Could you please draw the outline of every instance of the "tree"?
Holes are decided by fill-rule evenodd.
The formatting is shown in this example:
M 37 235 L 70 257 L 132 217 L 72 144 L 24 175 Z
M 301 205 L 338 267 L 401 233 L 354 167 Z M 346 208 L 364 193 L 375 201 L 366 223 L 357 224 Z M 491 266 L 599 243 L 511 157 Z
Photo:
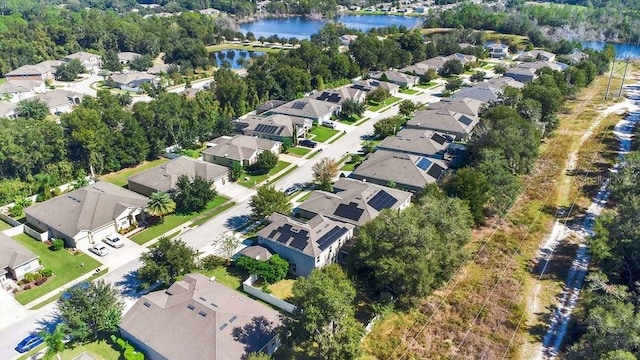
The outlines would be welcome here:
M 379 87 L 377 87 L 377 88 L 369 92 L 366 97 L 366 100 L 370 102 L 375 102 L 379 103 L 385 101 L 388 97 L 389 99 L 390 95 L 389 91 L 383 88 Z
M 488 149 L 480 150 L 478 162 L 474 164 L 475 170 L 483 174 L 489 187 L 488 196 L 488 206 L 490 210 L 497 214 L 501 214 L 507 211 L 512 205 L 519 193 L 521 188 L 519 177 L 511 172 L 505 159 L 499 152 Z
M 277 165 L 278 161 L 278 156 L 270 151 L 262 151 L 258 156 L 256 162 L 252 167 L 261 173 L 267 173 Z
M 485 80 L 486 74 L 484 71 L 476 71 L 470 76 L 470 80 L 473 82 L 481 82 Z
M 45 355 L 45 359 L 51 359 L 57 354 L 65 350 L 66 345 L 64 340 L 67 334 L 68 329 L 65 323 L 58 323 L 52 332 L 45 330 L 40 333 L 41 337 L 43 338 L 47 348 Z
M 38 120 L 42 120 L 49 114 L 49 110 L 46 104 L 42 100 L 35 98 L 37 99 L 28 99 L 20 101 L 17 105 L 16 112 L 17 116 L 28 119 Z
M 445 86 L 445 89 L 451 92 L 453 92 L 460 89 L 463 85 L 463 80 L 460 78 L 453 78 L 449 80 L 448 80 Z
M 55 75 L 56 79 L 62 81 L 72 81 L 76 79 L 80 73 L 84 73 L 85 69 L 81 62 L 77 58 L 70 61 L 65 63 L 64 63 L 57 67 Z
M 384 137 L 396 134 L 406 122 L 406 117 L 402 115 L 394 116 L 380 120 L 374 124 L 374 134 L 379 137 Z
M 235 251 L 240 244 L 240 240 L 233 234 L 223 234 L 218 237 L 213 241 L 213 245 L 222 253 L 223 257 L 227 260 L 228 265 L 231 261 L 232 257 L 235 253 Z
M 176 188 L 173 193 L 172 196 L 178 210 L 183 213 L 189 213 L 198 212 L 204 210 L 209 202 L 217 196 L 217 193 L 213 186 L 213 179 L 209 180 L 197 175 L 192 179 L 185 175 L 180 175 L 176 184 Z
M 229 175 L 230 181 L 236 182 L 242 175 L 243 173 L 243 167 L 241 163 L 237 161 L 234 161 L 230 169 Z
M 38 191 L 41 196 L 43 201 L 50 199 L 52 195 L 52 188 L 54 185 L 54 180 L 50 174 L 46 173 L 35 174 L 34 179 L 38 185 Z
M 343 271 L 338 265 L 333 264 L 321 269 L 314 269 L 309 276 L 299 278 L 293 286 L 293 295 L 290 300 L 297 308 L 290 317 L 285 317 L 280 331 L 284 349 L 290 351 L 295 358 L 304 358 L 308 357 L 331 360 L 354 359 L 360 355 L 360 340 L 364 333 L 364 329 L 354 318 L 355 310 L 354 301 L 356 293 L 355 289 Z
M 503 75 L 506 73 L 507 69 L 505 65 L 501 64 L 496 64 L 498 65 L 495 65 L 493 70 L 495 74 Z
M 332 183 L 334 178 L 338 175 L 339 171 L 338 163 L 332 158 L 325 157 L 319 161 L 314 164 L 312 168 L 314 181 L 318 184 L 320 189 L 326 191 L 332 191 Z
M 269 355 L 265 353 L 261 352 L 258 353 L 254 352 L 253 353 L 249 353 L 246 358 L 246 360 L 272 360 L 273 358 Z
M 165 216 L 173 212 L 176 208 L 176 204 L 168 193 L 164 192 L 156 191 L 149 196 L 149 202 L 147 206 L 147 212 L 152 216 L 159 216 L 162 222 Z
M 445 62 L 440 70 L 440 75 L 443 76 L 447 77 L 453 75 L 458 75 L 464 73 L 464 66 L 459 60 L 455 59 L 450 59 Z
M 118 290 L 103 280 L 96 280 L 98 281 L 83 283 L 87 285 L 79 286 L 74 286 L 68 289 L 58 301 L 58 310 L 62 321 L 69 330 L 69 335 L 79 342 L 97 340 L 101 333 L 108 333 L 115 332 L 118 328 L 124 307 L 122 300 L 120 298 Z
M 171 284 L 180 276 L 187 274 L 196 268 L 196 262 L 197 252 L 180 240 L 172 240 L 163 236 L 157 243 L 150 247 L 148 251 L 142 254 L 140 258 L 143 264 L 138 270 L 138 278 L 143 289 L 147 289 L 157 282 L 165 284 Z
M 341 109 L 341 117 L 348 118 L 352 116 L 362 116 L 366 109 L 365 105 L 362 103 L 352 99 L 348 99 L 343 102 Z
M 153 66 L 153 62 L 152 58 L 148 55 L 141 55 L 143 56 L 138 56 L 134 58 L 128 63 L 129 67 L 133 70 L 140 71 L 145 71 L 149 69 L 149 68 Z
M 117 51 L 113 50 L 108 50 L 105 54 L 102 69 L 107 70 L 113 72 L 117 72 L 122 71 L 122 65 L 119 60 Z
M 468 202 L 475 224 L 480 225 L 485 224 L 483 209 L 485 204 L 489 199 L 489 192 L 491 189 L 488 184 L 484 174 L 472 168 L 467 167 L 459 170 L 447 181 L 446 186 L 447 191 L 450 196 L 457 197 Z
M 416 104 L 413 101 L 409 100 L 404 100 L 400 102 L 399 107 L 399 113 L 405 116 L 409 116 L 413 114 L 417 108 Z
M 287 196 L 282 192 L 277 190 L 272 186 L 265 186 L 258 187 L 257 193 L 250 198 L 250 206 L 252 209 L 251 217 L 255 220 L 263 220 L 270 216 L 272 213 L 277 212 L 286 215 L 290 214 L 292 206 Z
M 282 258 L 277 253 L 265 261 L 251 258 L 244 256 L 240 256 L 234 261 L 234 265 L 245 270 L 251 274 L 256 275 L 269 284 L 273 284 L 285 278 L 286 275 L 289 269 L 289 265 L 288 261 Z

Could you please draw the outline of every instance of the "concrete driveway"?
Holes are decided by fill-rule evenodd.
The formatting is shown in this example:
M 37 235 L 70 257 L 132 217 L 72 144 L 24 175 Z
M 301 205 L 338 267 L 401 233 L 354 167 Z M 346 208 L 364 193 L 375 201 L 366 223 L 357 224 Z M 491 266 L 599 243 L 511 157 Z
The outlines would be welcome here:
M 117 249 L 105 244 L 109 250 L 109 254 L 101 257 L 88 250 L 94 244 L 90 244 L 87 242 L 78 243 L 78 248 L 110 269 L 114 269 L 120 267 L 125 264 L 130 262 L 135 259 L 139 258 L 142 253 L 146 251 L 146 248 L 137 244 L 128 238 L 121 235 L 118 235 L 124 240 L 125 244 L 122 248 Z

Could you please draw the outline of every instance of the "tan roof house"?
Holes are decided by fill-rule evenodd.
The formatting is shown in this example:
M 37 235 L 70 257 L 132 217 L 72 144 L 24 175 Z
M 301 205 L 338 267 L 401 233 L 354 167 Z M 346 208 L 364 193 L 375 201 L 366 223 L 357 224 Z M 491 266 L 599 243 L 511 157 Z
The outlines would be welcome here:
M 400 86 L 396 84 L 375 79 L 367 79 L 363 80 L 356 81 L 350 86 L 353 88 L 367 92 L 367 93 L 376 89 L 381 88 L 386 90 L 392 95 L 397 94 L 400 88 Z
M 306 118 L 308 118 L 318 122 L 318 125 L 322 125 L 323 122 L 330 120 L 331 116 L 340 112 L 341 108 L 340 104 L 322 101 L 307 97 L 305 98 L 297 99 L 277 107 L 269 111 L 271 113 L 281 114 Z
M 335 221 L 321 215 L 316 216 L 305 222 L 274 212 L 268 219 L 268 225 L 257 233 L 258 244 L 265 246 L 273 252 L 278 254 L 289 262 L 291 273 L 298 276 L 308 276 L 312 270 L 341 260 L 340 250 L 353 235 L 354 225 Z
M 87 73 L 94 74 L 100 71 L 102 64 L 102 56 L 100 55 L 82 51 L 65 56 L 64 61 L 68 62 L 72 60 L 78 60 L 84 67 Z
M 76 107 L 81 104 L 84 95 L 71 91 L 58 89 L 38 94 L 34 96 L 34 99 L 38 99 L 45 103 L 49 110 L 49 113 L 53 115 L 58 115 L 70 112 Z
M 250 115 L 245 118 L 235 120 L 236 130 L 242 134 L 249 136 L 283 142 L 286 138 L 293 139 L 293 137 L 305 137 L 308 131 L 313 126 L 313 121 L 308 118 L 279 114 L 272 114 L 267 116 Z
M 182 174 L 192 178 L 199 176 L 207 180 L 213 180 L 216 187 L 222 187 L 228 180 L 229 169 L 226 167 L 194 159 L 187 156 L 180 156 L 170 161 L 128 178 L 128 189 L 143 195 L 148 196 L 155 192 L 169 192 L 175 189 L 178 179 Z
M 131 61 L 138 57 L 141 57 L 142 55 L 138 53 L 132 52 L 119 52 L 117 55 L 118 60 L 122 65 L 126 65 L 127 64 Z
M 322 101 L 327 102 L 334 104 L 341 104 L 348 99 L 353 100 L 359 103 L 364 103 L 367 93 L 363 90 L 351 87 L 342 87 L 337 89 L 323 90 L 319 91 L 315 94 L 311 96 L 311 98 Z
M 386 81 L 393 83 L 402 87 L 406 87 L 410 88 L 418 84 L 419 78 L 415 76 L 403 73 L 403 72 L 389 70 L 387 71 L 371 73 L 370 76 L 371 78 L 381 80 L 386 76 L 387 80 Z
M 211 281 L 203 275 L 195 273 L 186 275 L 183 279 L 175 282 L 166 290 L 155 291 L 141 297 L 123 317 L 120 323 L 120 330 L 124 338 L 144 353 L 146 358 L 152 360 L 244 360 L 249 353 L 256 352 L 273 353 L 279 345 L 276 329 L 280 324 L 279 313 L 271 308 L 215 281 Z
M 103 239 L 107 236 L 115 234 L 120 230 L 127 229 L 144 220 L 144 212 L 149 200 L 147 197 L 104 181 L 99 181 L 93 184 L 56 197 L 41 203 L 36 204 L 25 209 L 26 218 L 29 225 L 40 231 L 49 231 L 49 238 L 63 238 L 68 247 L 75 247 L 80 242 L 94 243 Z
M 207 143 L 208 148 L 202 151 L 204 161 L 228 167 L 231 167 L 234 162 L 239 162 L 244 166 L 248 166 L 255 163 L 260 152 L 265 151 L 270 151 L 277 155 L 280 153 L 281 143 L 271 140 L 242 135 L 237 135 L 232 137 L 226 136 L 222 136 Z
M 378 145 L 378 149 L 393 151 L 434 158 L 444 160 L 448 149 L 453 141 L 453 137 L 431 130 L 407 128 L 401 130 L 394 136 L 392 135 L 387 137 Z
M 409 206 L 412 194 L 407 192 L 353 179 L 341 178 L 334 185 L 334 192 L 328 192 L 316 190 L 311 193 L 307 200 L 298 206 L 297 210 L 302 218 L 310 219 L 318 215 L 323 215 L 329 218 L 357 226 L 361 226 L 377 217 L 382 210 L 387 209 L 398 211 L 403 210 Z
M 25 65 L 11 71 L 5 74 L 6 81 L 15 80 L 37 80 L 42 81 L 54 78 L 55 71 L 50 65 L 41 63 L 34 65 Z
M 44 81 L 40 80 L 31 80 L 28 79 L 24 80 L 10 80 L 0 85 L 0 97 L 4 98 L 12 102 L 18 102 L 32 97 L 37 93 L 45 91 L 46 87 Z
M 116 87 L 122 90 L 136 92 L 142 92 L 141 86 L 146 83 L 155 84 L 156 80 L 156 76 L 145 72 L 140 72 L 134 71 L 132 72 L 123 73 L 115 74 L 111 75 L 110 79 L 112 80 Z
M 16 281 L 21 280 L 24 276 L 26 274 L 34 271 L 40 269 L 39 256 L 34 253 L 15 240 L 1 232 L 0 233 L 0 286 L 4 286 L 8 279 L 10 278 Z
M 436 131 L 453 136 L 457 140 L 462 140 L 470 137 L 475 127 L 479 122 L 479 117 L 448 110 L 423 110 L 415 113 L 412 119 L 407 122 L 406 128 L 423 129 Z
M 427 109 L 438 110 L 443 110 L 452 111 L 472 116 L 478 117 L 482 108 L 483 104 L 481 101 L 476 100 L 468 98 L 454 98 L 452 99 L 443 99 L 442 101 L 429 104 Z

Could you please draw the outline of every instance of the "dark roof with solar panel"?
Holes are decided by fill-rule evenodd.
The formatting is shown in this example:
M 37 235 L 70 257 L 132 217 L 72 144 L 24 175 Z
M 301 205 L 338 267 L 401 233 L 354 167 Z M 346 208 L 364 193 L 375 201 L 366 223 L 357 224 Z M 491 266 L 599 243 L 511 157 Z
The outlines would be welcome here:
M 292 108 L 297 109 L 303 109 L 305 107 L 307 103 L 302 101 L 297 101 L 292 104 Z
M 437 164 L 434 163 L 431 167 L 427 173 L 430 176 L 436 179 L 439 179 L 441 176 L 443 172 L 444 168 L 443 168 Z
M 289 246 L 293 247 L 297 249 L 302 250 L 306 247 L 309 239 L 309 235 L 308 231 L 300 229 L 294 230 L 290 224 L 286 224 L 276 229 L 271 232 L 269 237 L 279 242 L 284 243 L 289 243 Z
M 416 162 L 416 166 L 421 169 L 425 171 L 427 171 L 427 170 L 432 163 L 430 160 L 424 157 L 422 157 Z
M 323 101 L 335 103 L 341 102 L 342 98 L 339 94 L 331 92 L 323 92 L 315 99 L 322 101 Z
M 461 122 L 467 126 L 469 126 L 473 121 L 473 120 L 465 116 L 461 116 L 459 120 Z
M 339 216 L 354 221 L 358 221 L 362 215 L 364 211 L 364 209 L 358 207 L 358 203 L 350 202 L 348 205 L 342 204 L 339 205 L 334 212 L 334 216 Z
M 319 239 L 316 242 L 319 248 L 323 251 L 326 249 L 348 232 L 347 228 L 339 226 L 335 226 L 335 227 L 325 234 Z
M 281 133 L 282 132 L 284 128 L 280 126 L 277 126 L 265 124 L 261 124 L 257 125 L 254 131 L 273 135 L 276 134 L 276 135 Z
M 437 143 L 441 145 L 448 141 L 447 140 L 446 138 L 437 133 L 433 133 L 433 134 L 431 137 L 431 139 L 435 141 Z
M 378 211 L 385 209 L 391 208 L 398 200 L 383 190 L 381 190 L 366 203 Z

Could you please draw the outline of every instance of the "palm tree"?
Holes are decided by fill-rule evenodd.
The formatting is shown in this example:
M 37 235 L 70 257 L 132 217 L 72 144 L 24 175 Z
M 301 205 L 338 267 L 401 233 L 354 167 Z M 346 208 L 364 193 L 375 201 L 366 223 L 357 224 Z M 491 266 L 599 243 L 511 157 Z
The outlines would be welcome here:
M 149 203 L 147 207 L 148 213 L 153 216 L 159 216 L 163 222 L 165 216 L 173 212 L 176 208 L 176 204 L 173 200 L 168 193 L 158 191 L 151 194 Z
M 45 359 L 52 359 L 56 355 L 64 350 L 65 350 L 66 345 L 64 340 L 67 333 L 67 327 L 63 324 L 58 324 L 52 332 L 44 330 L 41 334 L 47 347 L 47 350 L 45 355 Z
M 52 194 L 52 186 L 55 184 L 51 175 L 47 173 L 40 173 L 34 176 L 35 181 L 37 182 L 39 187 L 38 189 L 42 196 L 43 201 L 50 199 Z

